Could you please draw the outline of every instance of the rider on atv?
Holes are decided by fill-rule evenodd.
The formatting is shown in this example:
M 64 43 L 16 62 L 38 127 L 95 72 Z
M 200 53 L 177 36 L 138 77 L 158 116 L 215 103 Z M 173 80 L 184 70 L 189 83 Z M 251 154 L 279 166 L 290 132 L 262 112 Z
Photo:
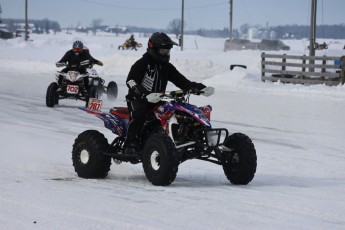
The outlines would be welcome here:
M 127 78 L 126 83 L 129 89 L 128 94 L 126 97 L 131 119 L 128 125 L 128 130 L 126 140 L 124 144 L 124 154 L 135 154 L 138 147 L 138 137 L 140 136 L 146 117 L 146 112 L 157 104 L 148 102 L 146 96 L 153 92 L 165 92 L 168 81 L 172 82 L 175 85 L 183 90 L 190 90 L 199 91 L 207 86 L 203 85 L 203 84 L 190 81 L 184 76 L 169 62 L 170 58 L 170 49 L 177 44 L 173 41 L 164 33 L 157 32 L 152 34 L 148 42 L 147 52 L 143 56 L 143 57 L 134 63 L 131 68 Z
M 81 74 L 85 74 L 86 72 L 86 68 L 93 65 L 93 64 L 97 64 L 101 66 L 103 66 L 102 62 L 92 57 L 87 47 L 85 47 L 81 41 L 78 40 L 73 43 L 72 49 L 67 51 L 63 57 L 56 64 L 57 67 L 64 66 L 68 63 L 68 66 L 61 71 L 62 72 L 66 73 L 70 70 L 76 70 Z M 63 77 L 64 76 L 60 75 L 59 76 L 58 83 L 60 88 L 62 84 Z M 88 78 L 84 77 L 84 83 L 86 89 L 88 85 Z M 82 61 L 89 61 L 88 65 L 81 65 Z
M 134 38 L 134 37 L 133 33 L 128 40 L 127 40 L 130 45 L 131 46 L 135 48 L 136 47 L 136 43 L 137 43 Z
M 142 47 L 142 44 L 137 42 L 137 40 L 136 42 L 133 34 L 132 34 L 129 39 L 126 39 L 124 43 L 122 45 L 118 46 L 119 51 L 120 49 L 124 50 L 124 49 L 128 50 L 129 49 L 137 51 L 137 47 L 138 48 Z

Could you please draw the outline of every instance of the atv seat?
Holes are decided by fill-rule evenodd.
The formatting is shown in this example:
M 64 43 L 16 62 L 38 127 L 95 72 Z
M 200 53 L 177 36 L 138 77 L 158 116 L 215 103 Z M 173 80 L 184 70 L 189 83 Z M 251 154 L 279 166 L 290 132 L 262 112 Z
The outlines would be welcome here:
M 130 118 L 130 114 L 128 108 L 126 107 L 114 107 L 110 109 L 110 113 L 116 116 L 123 118 L 128 119 Z

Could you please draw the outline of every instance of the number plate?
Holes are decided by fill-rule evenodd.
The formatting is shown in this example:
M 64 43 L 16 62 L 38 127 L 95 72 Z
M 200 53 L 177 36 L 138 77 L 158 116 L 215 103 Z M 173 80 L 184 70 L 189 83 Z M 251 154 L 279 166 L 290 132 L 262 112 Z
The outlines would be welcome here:
M 89 98 L 89 102 L 88 107 L 90 110 L 101 110 L 102 104 L 102 100 L 101 100 L 94 98 Z
M 75 85 L 67 85 L 67 93 L 70 94 L 78 94 L 79 90 L 79 86 Z

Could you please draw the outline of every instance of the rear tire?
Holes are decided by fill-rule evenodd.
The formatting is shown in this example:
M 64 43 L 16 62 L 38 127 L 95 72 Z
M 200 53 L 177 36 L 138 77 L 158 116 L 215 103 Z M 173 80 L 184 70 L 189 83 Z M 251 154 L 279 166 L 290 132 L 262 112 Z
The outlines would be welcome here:
M 85 107 L 88 107 L 89 104 L 89 100 L 90 98 L 94 98 L 98 99 L 98 95 L 99 97 L 97 87 L 93 86 L 92 85 L 89 89 L 89 96 L 87 98 L 86 102 Z
M 103 155 L 104 152 L 108 149 L 109 145 L 107 140 L 102 133 L 95 130 L 88 130 L 78 135 L 73 145 L 72 156 L 73 165 L 78 176 L 84 178 L 105 178 L 110 170 L 111 158 Z
M 108 84 L 107 89 L 107 96 L 108 100 L 115 101 L 117 97 L 118 92 L 118 88 L 116 82 L 112 81 L 111 80 Z
M 225 174 L 227 178 L 232 184 L 241 185 L 245 185 L 249 183 L 254 177 L 256 171 L 257 163 L 257 157 L 255 148 L 250 138 L 244 134 L 240 133 L 235 133 L 226 138 L 224 142 L 224 146 L 229 149 L 221 151 L 224 156 L 223 169 Z
M 98 91 L 97 87 L 93 86 L 90 88 L 90 94 L 89 92 L 90 97 L 98 99 L 98 95 L 99 97 L 98 92 Z
M 57 92 L 56 92 L 58 88 L 58 85 L 55 81 L 48 86 L 46 96 L 46 106 L 49 107 L 54 107 L 55 104 L 58 104 L 58 96 Z
M 145 143 L 143 150 L 143 167 L 147 178 L 153 185 L 162 186 L 170 185 L 175 179 L 177 174 L 179 161 L 178 162 L 177 152 L 173 143 L 170 137 L 164 134 L 155 133 L 148 137 Z

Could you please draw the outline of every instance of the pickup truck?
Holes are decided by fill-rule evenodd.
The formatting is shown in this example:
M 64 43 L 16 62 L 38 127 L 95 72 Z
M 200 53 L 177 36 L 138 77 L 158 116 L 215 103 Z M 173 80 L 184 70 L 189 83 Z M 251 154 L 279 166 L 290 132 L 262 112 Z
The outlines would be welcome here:
M 282 41 L 278 40 L 272 40 L 264 39 L 260 42 L 251 42 L 250 40 L 244 39 L 227 39 L 225 42 L 224 46 L 224 50 L 225 52 L 229 50 L 280 50 L 290 50 L 290 47 L 284 44 Z

